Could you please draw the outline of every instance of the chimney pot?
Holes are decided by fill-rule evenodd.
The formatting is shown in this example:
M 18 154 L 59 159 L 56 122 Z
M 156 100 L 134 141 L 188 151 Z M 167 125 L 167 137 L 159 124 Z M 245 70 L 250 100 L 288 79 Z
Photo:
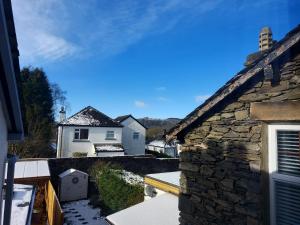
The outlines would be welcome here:
M 259 37 L 259 50 L 262 51 L 266 50 L 270 48 L 272 48 L 273 44 L 272 33 L 272 31 L 270 27 L 263 27 L 260 32 Z

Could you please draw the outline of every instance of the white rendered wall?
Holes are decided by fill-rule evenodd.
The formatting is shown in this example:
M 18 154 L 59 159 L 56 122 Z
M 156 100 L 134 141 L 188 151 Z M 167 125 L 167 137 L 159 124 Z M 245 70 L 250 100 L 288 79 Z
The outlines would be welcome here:
M 8 146 L 7 139 L 7 127 L 5 118 L 4 118 L 2 106 L 1 101 L 0 104 L 0 195 L 1 199 L 0 204 L 0 212 L 2 212 L 2 189 L 4 181 L 5 168 L 5 164 L 7 155 L 7 150 Z M 0 221 L 2 221 L 1 218 L 2 213 L 0 213 Z
M 58 133 L 58 143 L 57 147 L 59 151 L 61 145 L 61 156 L 59 156 L 59 152 L 57 157 L 72 157 L 74 152 L 84 152 L 88 153 L 88 156 L 96 156 L 94 146 L 94 144 L 121 144 L 122 138 L 122 127 L 117 127 L 112 128 L 106 127 L 87 127 L 79 126 L 81 127 L 69 126 L 64 126 L 59 128 Z M 89 139 L 80 141 L 74 139 L 74 133 L 75 129 L 81 129 L 79 128 L 89 129 Z M 106 131 L 115 131 L 115 140 L 106 140 Z M 59 139 L 61 134 L 62 140 Z
M 145 153 L 145 139 L 146 129 L 142 126 L 135 120 L 130 117 L 129 118 L 122 122 L 123 128 L 123 133 L 122 142 L 125 152 L 125 154 L 130 155 L 144 155 Z M 139 139 L 133 139 L 133 133 L 138 131 L 139 135 Z

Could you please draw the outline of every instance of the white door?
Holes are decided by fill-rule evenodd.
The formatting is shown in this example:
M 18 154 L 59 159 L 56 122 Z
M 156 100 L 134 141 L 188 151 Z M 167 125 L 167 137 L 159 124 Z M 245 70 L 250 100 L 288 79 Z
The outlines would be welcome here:
M 269 141 L 269 160 L 270 194 L 270 207 L 271 225 L 295 225 L 300 224 L 300 147 L 299 149 L 300 141 L 300 125 L 269 125 L 268 131 Z

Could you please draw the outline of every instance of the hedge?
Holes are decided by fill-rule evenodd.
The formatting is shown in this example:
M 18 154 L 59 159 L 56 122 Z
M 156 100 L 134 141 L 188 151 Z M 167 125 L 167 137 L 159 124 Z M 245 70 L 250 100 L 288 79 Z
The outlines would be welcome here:
M 120 166 L 101 163 L 99 163 L 92 167 L 92 175 L 96 180 L 96 182 L 99 192 L 100 205 L 104 214 L 110 214 L 121 210 L 144 201 L 144 189 L 142 185 L 130 184 L 123 180 L 120 176 L 120 172 L 122 169 Z

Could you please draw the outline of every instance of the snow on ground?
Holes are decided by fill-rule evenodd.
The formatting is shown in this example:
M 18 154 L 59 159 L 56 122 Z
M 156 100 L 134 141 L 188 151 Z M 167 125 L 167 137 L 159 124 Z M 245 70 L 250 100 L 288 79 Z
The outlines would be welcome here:
M 100 211 L 102 211 L 98 208 L 92 208 L 92 206 L 88 204 L 90 200 L 78 200 L 80 201 L 75 201 L 63 204 L 62 207 L 63 208 L 65 221 L 64 225 L 110 225 L 105 221 L 104 217 L 101 217 Z
M 89 200 L 78 200 L 80 201 L 75 201 L 63 204 L 62 206 L 64 213 L 65 222 L 64 225 L 110 225 L 105 221 L 105 217 L 101 217 L 101 209 L 97 208 L 93 208 L 90 204 L 89 206 Z M 118 175 L 129 184 L 139 185 L 143 185 L 144 183 L 143 177 L 135 174 L 134 173 L 123 170 L 118 170 L 119 174 Z

